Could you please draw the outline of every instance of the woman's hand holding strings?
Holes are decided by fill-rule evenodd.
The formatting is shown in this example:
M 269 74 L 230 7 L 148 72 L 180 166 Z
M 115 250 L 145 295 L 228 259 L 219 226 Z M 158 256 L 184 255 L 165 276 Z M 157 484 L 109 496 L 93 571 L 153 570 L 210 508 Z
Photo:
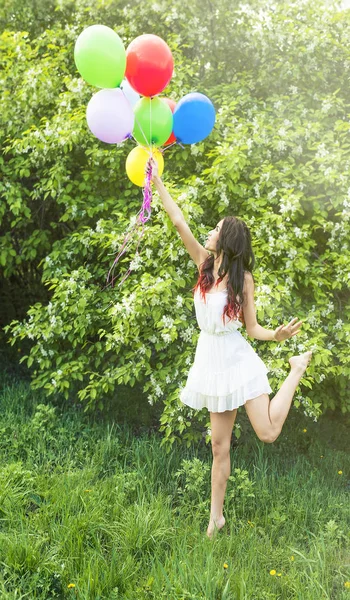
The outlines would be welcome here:
M 146 169 L 147 175 L 149 172 L 150 168 L 152 168 L 152 172 L 151 181 L 154 183 L 159 177 L 158 165 L 156 161 L 155 161 L 152 156 L 148 161 Z

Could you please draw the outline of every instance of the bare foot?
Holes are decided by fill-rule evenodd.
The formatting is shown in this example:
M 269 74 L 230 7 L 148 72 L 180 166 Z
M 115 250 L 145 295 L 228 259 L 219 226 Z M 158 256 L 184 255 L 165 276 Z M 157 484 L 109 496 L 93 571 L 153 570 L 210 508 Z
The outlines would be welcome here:
M 289 357 L 289 361 L 291 368 L 291 369 L 295 369 L 302 373 L 304 373 L 307 367 L 311 360 L 312 355 L 312 351 L 308 351 L 300 355 Z
M 215 531 L 217 531 L 221 529 L 225 524 L 225 518 L 226 517 L 222 516 L 220 517 L 214 521 L 214 519 L 210 517 L 210 520 L 207 531 L 207 536 L 211 539 L 213 536 Z

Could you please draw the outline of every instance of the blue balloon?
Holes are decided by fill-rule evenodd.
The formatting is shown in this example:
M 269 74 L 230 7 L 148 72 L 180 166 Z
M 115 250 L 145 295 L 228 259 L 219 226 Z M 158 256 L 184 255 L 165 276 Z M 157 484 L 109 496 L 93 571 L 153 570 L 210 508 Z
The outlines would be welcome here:
M 185 144 L 194 144 L 206 138 L 211 132 L 214 126 L 216 117 L 214 106 L 208 97 L 200 93 L 195 92 L 185 95 L 177 104 L 173 116 L 173 132 L 178 142 Z

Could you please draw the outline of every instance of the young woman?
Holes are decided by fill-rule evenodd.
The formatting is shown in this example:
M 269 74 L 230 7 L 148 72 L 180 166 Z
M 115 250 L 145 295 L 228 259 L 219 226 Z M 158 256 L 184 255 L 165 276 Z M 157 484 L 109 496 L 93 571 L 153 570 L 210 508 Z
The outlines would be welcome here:
M 209 235 L 204 247 L 196 240 L 184 218 L 182 211 L 172 199 L 158 174 L 157 164 L 151 159 L 153 181 L 165 208 L 199 271 L 198 281 L 194 287 L 194 302 L 196 316 L 200 331 L 193 365 L 190 369 L 185 387 L 179 396 L 183 403 L 195 409 L 207 408 L 210 414 L 213 461 L 211 475 L 211 509 L 207 534 L 210 539 L 215 531 L 224 527 L 223 507 L 227 481 L 230 474 L 230 449 L 231 437 L 238 407 L 244 405 L 251 423 L 260 440 L 269 443 L 275 441 L 280 434 L 289 411 L 295 391 L 311 359 L 312 351 L 288 358 L 291 370 L 271 402 L 268 394 L 272 392 L 267 376 L 268 368 L 239 331 L 243 324 L 249 337 L 261 340 L 281 341 L 290 338 L 299 333 L 302 322 L 295 317 L 286 325 L 282 324 L 274 330 L 265 329 L 257 323 L 254 301 L 254 279 L 252 273 L 255 261 L 251 243 L 251 234 L 245 222 L 231 215 L 219 221 Z

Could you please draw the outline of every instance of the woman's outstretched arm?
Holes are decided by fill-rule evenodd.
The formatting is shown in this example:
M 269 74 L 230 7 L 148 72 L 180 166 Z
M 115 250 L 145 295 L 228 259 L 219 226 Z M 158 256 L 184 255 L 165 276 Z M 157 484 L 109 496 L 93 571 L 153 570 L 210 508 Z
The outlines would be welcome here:
M 287 325 L 282 324 L 274 330 L 265 329 L 257 322 L 254 298 L 255 284 L 251 273 L 246 272 L 244 278 L 244 288 L 243 292 L 244 298 L 243 309 L 246 328 L 248 336 L 258 340 L 273 341 L 282 341 L 291 337 L 299 333 L 302 322 L 295 318 L 290 321 Z
M 151 159 L 152 171 L 152 179 L 161 197 L 164 207 L 177 230 L 189 254 L 199 270 L 200 270 L 200 265 L 204 262 L 208 255 L 208 251 L 197 241 L 187 223 L 181 210 L 173 200 L 165 187 L 158 174 L 157 164 Z
M 151 158 L 152 174 L 152 180 L 159 194 L 162 201 L 163 205 L 171 220 L 175 227 L 180 220 L 184 220 L 184 216 L 179 206 L 175 202 L 170 195 L 161 179 L 158 173 L 158 167 L 156 162 Z

